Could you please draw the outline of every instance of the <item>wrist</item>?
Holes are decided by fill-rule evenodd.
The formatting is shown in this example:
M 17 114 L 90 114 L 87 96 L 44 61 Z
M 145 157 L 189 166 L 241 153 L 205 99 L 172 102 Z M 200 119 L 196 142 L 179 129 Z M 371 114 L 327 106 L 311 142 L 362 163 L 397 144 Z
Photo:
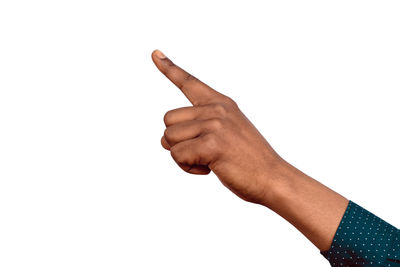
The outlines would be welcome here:
M 274 207 L 279 203 L 283 203 L 289 195 L 293 195 L 293 188 L 296 177 L 300 174 L 296 174 L 296 170 L 294 167 L 283 160 L 282 159 L 280 163 L 275 164 L 273 168 L 268 170 L 265 174 L 265 178 L 266 183 L 264 192 L 265 192 L 264 196 L 260 204 L 270 209 L 274 210 Z
M 328 249 L 348 203 L 346 198 L 314 179 L 308 176 L 290 164 L 286 163 L 281 165 L 274 174 L 269 184 L 270 188 L 270 193 L 261 204 L 269 208 L 282 217 L 294 226 L 302 233 L 317 247 L 321 250 Z

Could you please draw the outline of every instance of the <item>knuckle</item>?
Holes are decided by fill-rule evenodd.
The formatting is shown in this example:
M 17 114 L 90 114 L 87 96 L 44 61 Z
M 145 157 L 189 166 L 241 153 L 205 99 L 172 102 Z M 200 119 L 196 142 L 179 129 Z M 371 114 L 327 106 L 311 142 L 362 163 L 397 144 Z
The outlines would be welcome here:
M 165 124 L 166 125 L 168 126 L 171 122 L 172 113 L 173 112 L 170 111 L 166 112 L 163 118 L 163 120 Z
M 164 131 L 164 136 L 167 141 L 170 141 L 171 139 L 171 132 L 170 128 L 166 128 Z
M 173 62 L 173 61 L 167 58 L 165 62 L 167 67 L 167 71 L 171 70 L 171 68 L 175 68 L 176 66 Z
M 226 95 L 225 102 L 225 103 L 231 107 L 236 108 L 238 107 L 238 104 L 231 98 L 227 96 Z
M 162 73 L 167 76 L 169 76 L 173 70 L 176 66 L 170 59 L 165 59 L 165 66 L 162 70 Z
M 218 118 L 213 118 L 215 119 L 210 119 L 209 122 L 212 129 L 219 129 L 223 128 L 223 120 Z
M 216 151 L 218 147 L 218 144 L 216 136 L 212 134 L 208 134 L 203 137 L 204 146 L 208 149 L 212 151 Z
M 221 116 L 225 116 L 227 112 L 227 110 L 225 106 L 226 105 L 224 105 L 220 103 L 217 103 L 213 105 L 213 107 L 216 113 Z
M 177 146 L 173 146 L 172 148 L 171 146 L 170 152 L 171 156 L 175 161 L 179 162 L 179 155 L 180 155 L 177 148 L 175 147 Z
M 184 90 L 188 90 L 191 88 L 188 88 L 189 84 L 194 81 L 198 81 L 198 79 L 191 74 L 189 73 L 187 73 L 180 84 L 178 85 L 179 89 Z
M 167 148 L 169 147 L 166 141 L 164 135 L 160 140 L 160 142 L 162 146 L 162 147 Z
M 170 150 L 171 157 L 173 158 L 175 162 L 181 163 L 185 163 L 187 160 L 185 158 L 184 153 L 176 146 L 172 146 Z

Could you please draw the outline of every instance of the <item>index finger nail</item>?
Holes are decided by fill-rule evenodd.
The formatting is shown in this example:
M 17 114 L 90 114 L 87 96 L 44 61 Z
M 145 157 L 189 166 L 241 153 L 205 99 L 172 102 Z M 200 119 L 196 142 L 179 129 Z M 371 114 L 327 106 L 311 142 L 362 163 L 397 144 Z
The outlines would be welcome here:
M 165 59 L 166 57 L 161 51 L 157 49 L 156 51 L 155 49 L 155 56 L 160 59 Z

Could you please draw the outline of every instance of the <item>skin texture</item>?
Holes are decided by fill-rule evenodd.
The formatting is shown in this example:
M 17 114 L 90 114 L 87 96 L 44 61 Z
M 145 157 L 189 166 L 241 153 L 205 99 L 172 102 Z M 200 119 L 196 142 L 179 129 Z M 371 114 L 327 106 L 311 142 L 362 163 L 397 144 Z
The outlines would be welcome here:
M 293 225 L 320 250 L 324 251 L 329 248 L 336 230 L 348 204 L 347 199 L 303 173 L 288 163 L 279 156 L 261 134 L 240 110 L 238 105 L 235 101 L 215 90 L 181 68 L 176 65 L 159 50 L 155 50 L 152 54 L 152 59 L 158 69 L 173 83 L 178 87 L 191 103 L 192 106 L 178 108 L 167 112 L 164 116 L 164 121 L 166 128 L 161 139 L 161 145 L 170 152 L 172 157 L 179 167 L 188 173 L 205 175 L 213 171 L 222 183 L 235 194 L 244 200 L 268 207 Z

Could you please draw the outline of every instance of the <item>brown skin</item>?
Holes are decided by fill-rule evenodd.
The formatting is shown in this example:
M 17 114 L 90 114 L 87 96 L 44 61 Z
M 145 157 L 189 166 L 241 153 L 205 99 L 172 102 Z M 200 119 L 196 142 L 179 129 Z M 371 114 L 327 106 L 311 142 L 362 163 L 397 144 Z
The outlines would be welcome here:
M 185 171 L 192 174 L 207 174 L 213 171 L 222 183 L 239 197 L 247 201 L 266 206 L 287 220 L 301 232 L 321 251 L 329 249 L 331 242 L 348 203 L 347 199 L 303 173 L 285 161 L 278 155 L 255 127 L 240 110 L 236 102 L 205 84 L 176 65 L 157 49 L 152 54 L 152 59 L 159 70 L 184 93 L 193 106 L 178 108 L 167 112 L 164 117 L 166 128 L 160 142 L 164 148 L 170 151 L 172 157 L 179 166 Z

